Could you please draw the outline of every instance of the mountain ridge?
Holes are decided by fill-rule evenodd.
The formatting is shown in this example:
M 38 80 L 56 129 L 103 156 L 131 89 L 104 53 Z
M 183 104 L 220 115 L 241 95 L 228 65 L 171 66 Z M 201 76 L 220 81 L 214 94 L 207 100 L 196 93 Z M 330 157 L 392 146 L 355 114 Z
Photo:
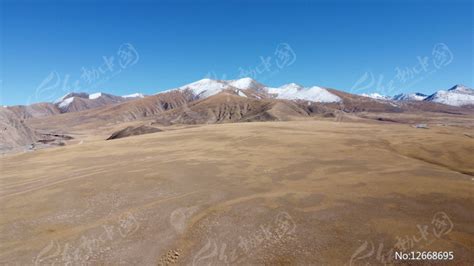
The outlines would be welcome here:
M 455 115 L 471 114 L 474 108 L 447 105 L 435 101 L 419 100 L 407 100 L 375 99 L 330 88 L 316 86 L 304 87 L 295 83 L 286 84 L 277 88 L 268 87 L 252 79 L 245 78 L 240 80 L 220 81 L 205 79 L 176 88 L 148 96 L 137 94 L 127 97 L 101 93 L 91 94 L 76 92 L 65 95 L 53 103 L 41 103 L 24 106 L 6 107 L 3 113 L 5 124 L 13 124 L 14 128 L 8 127 L 2 134 L 4 139 L 11 144 L 7 148 L 37 141 L 39 138 L 33 129 L 48 131 L 67 132 L 86 128 L 115 127 L 125 123 L 136 125 L 160 125 L 158 126 L 209 124 L 266 121 L 284 121 L 304 119 L 313 117 L 328 118 L 332 117 L 338 119 L 343 116 L 347 119 L 371 119 L 388 122 L 376 114 L 389 113 L 410 113 L 431 112 Z M 464 86 L 456 86 L 447 91 L 447 93 L 472 96 L 471 89 Z M 139 128 L 135 130 L 127 129 L 125 136 L 152 131 L 150 128 Z M 15 141 L 16 129 L 24 133 L 23 141 Z

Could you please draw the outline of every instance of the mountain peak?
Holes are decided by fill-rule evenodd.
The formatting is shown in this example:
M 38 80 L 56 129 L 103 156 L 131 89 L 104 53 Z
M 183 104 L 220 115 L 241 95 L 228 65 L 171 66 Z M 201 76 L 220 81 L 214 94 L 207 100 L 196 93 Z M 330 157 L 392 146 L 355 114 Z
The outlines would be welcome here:
M 91 99 L 96 99 L 102 96 L 104 94 L 101 92 L 96 92 L 98 93 L 89 94 L 88 98 Z
M 473 89 L 470 88 L 466 86 L 461 84 L 458 84 L 454 86 L 447 91 L 465 92 L 473 92 Z
M 190 90 L 196 97 L 201 98 L 205 98 L 213 95 L 218 93 L 224 89 L 227 85 L 225 82 L 220 81 L 207 78 L 202 79 L 189 84 L 180 87 L 177 89 L 184 90 Z
M 244 77 L 244 78 L 229 81 L 229 85 L 239 89 L 260 89 L 264 87 L 266 87 L 265 86 L 253 79 L 248 77 Z
M 382 95 L 376 92 L 372 92 L 374 93 L 364 93 L 360 95 L 362 96 L 374 99 L 381 100 L 389 100 L 390 98 L 390 97 Z
M 467 87 L 463 85 L 457 85 L 447 90 L 440 90 L 426 98 L 425 101 L 429 101 L 434 102 L 455 106 L 474 105 L 474 90 Z
M 68 98 L 74 97 L 85 98 L 89 98 L 89 94 L 88 93 L 80 92 L 70 92 L 53 102 L 55 103 L 59 103 L 67 99 Z
M 421 101 L 425 99 L 428 96 L 422 93 L 402 93 L 392 97 L 392 100 L 399 101 Z

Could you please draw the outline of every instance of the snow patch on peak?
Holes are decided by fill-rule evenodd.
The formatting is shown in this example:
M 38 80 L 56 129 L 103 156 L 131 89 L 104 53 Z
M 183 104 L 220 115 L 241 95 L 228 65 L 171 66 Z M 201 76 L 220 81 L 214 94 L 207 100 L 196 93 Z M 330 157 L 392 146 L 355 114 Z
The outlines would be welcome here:
M 123 101 L 123 97 L 101 92 L 97 92 L 89 95 L 88 99 L 93 100 L 101 99 L 113 101 L 118 102 Z
M 121 96 L 123 98 L 143 98 L 145 97 L 144 94 L 140 93 L 134 93 L 132 94 Z
M 243 92 L 240 90 L 239 89 L 238 94 L 239 96 L 247 98 L 247 95 Z
M 87 97 L 90 99 L 96 99 L 102 96 L 103 94 L 102 92 L 99 92 L 91 94 Z
M 251 78 L 245 77 L 247 78 L 242 78 L 237 80 L 233 80 L 229 81 L 229 85 L 239 89 L 259 89 L 264 87 L 263 85 L 256 81 Z
M 74 101 L 75 97 L 74 96 L 72 97 L 67 98 L 59 103 L 58 106 L 61 109 L 65 109 Z
M 89 94 L 88 93 L 78 92 L 71 92 L 54 101 L 55 104 L 58 104 L 67 99 L 73 97 L 85 98 L 89 98 Z
M 365 94 L 367 93 L 359 94 L 362 96 L 374 99 L 381 100 L 389 100 L 390 98 L 390 97 L 382 95 L 378 93 L 374 92 L 375 93 L 371 93 Z

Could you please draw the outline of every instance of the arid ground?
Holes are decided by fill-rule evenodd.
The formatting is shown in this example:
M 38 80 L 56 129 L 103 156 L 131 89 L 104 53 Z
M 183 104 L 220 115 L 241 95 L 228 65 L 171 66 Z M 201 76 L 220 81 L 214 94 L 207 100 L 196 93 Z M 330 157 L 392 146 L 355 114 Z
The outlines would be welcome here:
M 65 146 L 7 155 L 0 158 L 1 175 L 0 180 L 0 264 L 21 265 L 37 264 L 102 265 L 152 265 L 169 264 L 188 265 L 263 264 L 270 265 L 293 264 L 355 265 L 414 262 L 393 261 L 393 251 L 453 251 L 455 265 L 472 265 L 474 260 L 474 141 L 472 127 L 433 125 L 429 129 L 415 128 L 407 124 L 376 122 L 309 121 L 264 122 L 202 125 L 113 140 L 105 141 L 106 135 L 80 142 Z

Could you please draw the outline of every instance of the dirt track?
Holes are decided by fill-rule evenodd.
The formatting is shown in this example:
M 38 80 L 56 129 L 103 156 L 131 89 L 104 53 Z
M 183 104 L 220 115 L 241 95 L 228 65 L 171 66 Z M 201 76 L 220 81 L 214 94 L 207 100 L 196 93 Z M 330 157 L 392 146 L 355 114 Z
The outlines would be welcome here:
M 466 129 L 455 127 L 432 127 L 428 129 L 416 129 L 407 125 L 385 124 L 343 123 L 323 121 L 295 121 L 212 125 L 163 132 L 109 141 L 97 141 L 1 157 L 0 202 L 2 210 L 0 220 L 0 263 L 39 264 L 141 264 L 152 265 L 167 263 L 206 265 L 241 264 L 348 264 L 381 263 L 389 259 L 391 250 L 424 251 L 454 251 L 455 263 L 459 265 L 474 263 L 474 158 L 474 139 L 465 136 Z

